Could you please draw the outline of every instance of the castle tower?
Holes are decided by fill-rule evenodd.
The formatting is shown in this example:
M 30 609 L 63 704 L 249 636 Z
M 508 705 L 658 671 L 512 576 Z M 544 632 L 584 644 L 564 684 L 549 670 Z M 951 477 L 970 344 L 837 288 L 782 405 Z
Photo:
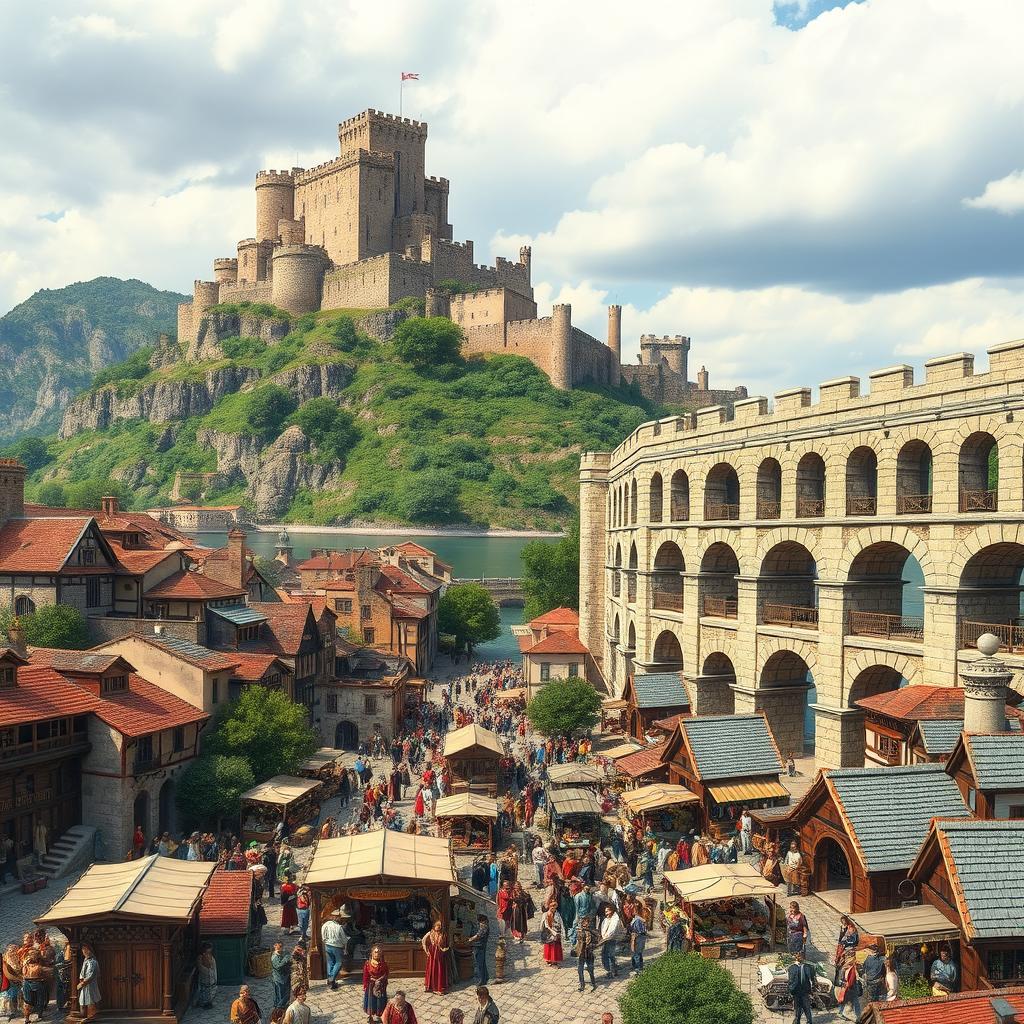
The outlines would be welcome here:
M 294 178 L 291 171 L 260 171 L 256 176 L 256 241 L 275 240 L 278 236 L 278 224 L 281 219 L 291 220 L 294 216 Z
M 690 338 L 678 335 L 673 337 L 666 336 L 659 338 L 654 335 L 641 335 L 641 363 L 656 366 L 663 360 L 667 365 L 668 369 L 677 374 L 685 381 L 688 373 L 688 355 L 690 347 Z
M 204 312 L 212 306 L 217 305 L 219 301 L 219 284 L 215 282 L 196 280 L 194 286 L 192 309 L 192 318 L 194 327 L 198 329 L 199 319 Z
M 964 691 L 964 731 L 970 733 L 1000 733 L 1006 731 L 1006 695 L 1014 674 L 1005 664 L 995 657 L 999 649 L 1000 642 L 993 634 L 984 634 L 978 638 L 976 645 L 982 656 L 972 662 L 959 672 Z
M 561 390 L 569 390 L 573 384 L 572 367 L 572 345 L 571 304 L 556 304 L 552 309 L 551 344 L 549 378 L 554 387 Z
M 24 516 L 24 487 L 26 472 L 26 467 L 16 459 L 4 458 L 0 460 L 0 527 L 10 519 Z
M 698 390 L 705 391 L 709 390 L 709 374 L 705 366 L 702 365 L 697 375 L 697 386 Z
M 525 266 L 528 272 L 530 271 L 532 258 L 532 248 L 529 246 L 522 246 L 519 251 L 519 263 L 524 266 Z
M 273 250 L 272 269 L 272 303 L 296 316 L 320 309 L 325 260 L 324 252 L 319 247 L 306 245 L 279 245 Z
M 236 283 L 238 278 L 238 262 L 237 258 L 218 258 L 213 261 L 214 278 L 218 285 L 225 284 L 232 285 Z
M 614 354 L 616 361 L 621 364 L 621 305 L 616 304 L 608 306 L 608 317 L 607 344 Z

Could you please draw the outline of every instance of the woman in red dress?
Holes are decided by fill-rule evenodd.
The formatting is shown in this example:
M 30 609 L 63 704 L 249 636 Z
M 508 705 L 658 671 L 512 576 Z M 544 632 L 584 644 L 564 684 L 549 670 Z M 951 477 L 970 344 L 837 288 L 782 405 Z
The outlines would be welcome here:
M 280 900 L 282 908 L 281 921 L 281 927 L 286 930 L 286 934 L 292 934 L 298 924 L 297 907 L 297 893 L 298 889 L 295 883 L 295 878 L 292 873 L 288 873 L 285 880 L 280 887 Z
M 513 910 L 512 885 L 511 881 L 504 881 L 496 895 L 497 915 L 501 924 L 500 932 L 502 936 L 511 928 Z
M 543 958 L 549 966 L 556 967 L 563 959 L 562 938 L 564 931 L 563 923 L 557 909 L 558 904 L 552 899 L 542 920 L 541 929 L 541 939 L 543 943 Z
M 425 811 L 425 804 L 423 796 L 423 786 L 419 785 L 414 802 L 414 814 L 416 818 L 423 818 Z
M 443 994 L 447 992 L 448 984 L 446 959 L 449 952 L 449 948 L 440 919 L 433 924 L 432 930 L 423 937 L 422 947 L 426 955 L 425 984 L 425 991 Z
M 388 1001 L 387 994 L 387 987 L 389 975 L 389 968 L 379 946 L 373 946 L 370 957 L 363 966 L 363 987 L 364 993 L 363 1008 L 367 1015 L 367 1024 L 372 1024 L 380 1020 Z

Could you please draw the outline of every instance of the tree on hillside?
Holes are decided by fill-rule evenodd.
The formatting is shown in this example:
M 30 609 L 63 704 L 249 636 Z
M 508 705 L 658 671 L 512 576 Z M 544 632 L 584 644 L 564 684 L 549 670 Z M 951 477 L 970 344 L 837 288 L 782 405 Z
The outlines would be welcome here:
M 63 508 L 67 506 L 65 488 L 59 483 L 55 481 L 46 481 L 39 486 L 35 496 L 38 503 L 53 508 Z
M 449 367 L 460 362 L 463 337 L 462 329 L 447 317 L 414 317 L 402 322 L 396 330 L 393 339 L 394 350 L 401 360 L 410 364 L 419 372 L 436 373 L 440 367 Z
M 82 650 L 89 646 L 90 641 L 87 624 L 83 616 L 75 607 L 68 605 L 47 605 L 39 608 L 34 612 L 19 616 L 24 644 L 31 646 Z M 9 631 L 14 618 L 13 610 L 8 606 L 0 614 L 0 630 L 5 642 L 9 639 Z
M 652 961 L 629 984 L 619 1001 L 623 1024 L 752 1024 L 754 1018 L 753 1007 L 749 996 L 739 990 L 731 973 L 717 962 L 705 959 L 698 954 L 670 952 Z
M 102 498 L 106 496 L 116 496 L 122 508 L 131 507 L 132 494 L 123 484 L 107 477 L 92 477 L 85 480 L 65 484 L 64 489 L 66 507 L 75 509 L 100 510 Z
M 343 461 L 349 450 L 359 437 L 351 414 L 338 406 L 337 402 L 328 397 L 318 397 L 305 402 L 291 417 L 291 422 L 297 425 L 315 446 L 319 454 L 338 461 Z
M 462 520 L 462 511 L 459 504 L 460 485 L 456 476 L 449 470 L 428 470 L 418 474 L 408 483 L 402 502 L 405 515 L 412 522 L 434 524 Z
M 601 700 L 595 689 L 583 679 L 575 677 L 565 679 L 556 679 L 545 684 L 537 694 L 527 705 L 526 714 L 534 729 L 546 736 L 569 736 L 575 733 L 589 731 L 598 723 Z
M 497 638 L 500 634 L 500 617 L 498 608 L 487 590 L 479 584 L 467 583 L 448 587 L 438 606 L 438 632 L 453 636 L 458 647 L 465 647 L 470 654 L 474 646 Z
M 523 568 L 522 585 L 525 596 L 524 618 L 528 621 L 556 607 L 579 608 L 579 523 L 577 519 L 570 527 L 566 536 L 554 542 L 532 541 L 525 545 L 521 553 Z
M 270 384 L 251 392 L 247 406 L 246 415 L 247 424 L 254 433 L 268 440 L 279 434 L 287 417 L 295 410 L 296 401 L 292 394 L 279 385 Z
M 208 752 L 245 758 L 258 782 L 274 775 L 293 771 L 300 762 L 314 752 L 318 745 L 315 735 L 307 720 L 305 708 L 289 699 L 285 693 L 259 686 L 245 688 L 239 699 L 228 706 L 215 726 L 214 732 L 204 744 Z
M 24 436 L 0 449 L 0 457 L 17 459 L 31 472 L 40 468 L 52 460 L 52 455 L 46 442 L 41 438 L 34 436 Z
M 176 800 L 186 829 L 201 827 L 218 828 L 222 819 L 236 820 L 240 812 L 240 795 L 254 785 L 256 780 L 247 760 L 243 757 L 207 753 L 192 762 L 178 779 Z

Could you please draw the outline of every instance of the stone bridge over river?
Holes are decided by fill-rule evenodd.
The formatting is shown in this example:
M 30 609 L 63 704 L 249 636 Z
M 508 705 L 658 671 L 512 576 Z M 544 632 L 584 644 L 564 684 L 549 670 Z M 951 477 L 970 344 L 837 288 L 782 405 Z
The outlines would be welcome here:
M 524 602 L 524 596 L 521 579 L 508 577 L 483 577 L 479 578 L 457 578 L 452 581 L 456 584 L 474 583 L 482 586 L 489 591 L 496 604 L 500 606 L 522 606 Z

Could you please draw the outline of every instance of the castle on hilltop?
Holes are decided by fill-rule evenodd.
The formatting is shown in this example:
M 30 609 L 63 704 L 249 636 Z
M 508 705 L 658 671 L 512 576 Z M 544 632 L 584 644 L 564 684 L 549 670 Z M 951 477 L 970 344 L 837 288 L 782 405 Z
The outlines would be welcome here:
M 531 249 L 522 246 L 517 263 L 498 257 L 493 267 L 475 264 L 473 241 L 455 242 L 448 218 L 449 179 L 424 176 L 427 124 L 370 109 L 338 125 L 340 156 L 316 167 L 261 171 L 256 176 L 256 235 L 238 242 L 236 255 L 213 260 L 213 281 L 196 280 L 192 302 L 178 306 L 178 340 L 191 343 L 200 336 L 206 311 L 220 303 L 267 302 L 297 315 L 324 309 L 364 309 L 388 307 L 406 297 L 424 298 L 426 315 L 450 317 L 464 329 L 467 353 L 505 353 L 529 357 L 560 390 L 582 384 L 615 385 L 634 381 L 649 399 L 701 407 L 727 403 L 746 396 L 746 390 L 709 391 L 706 370 L 694 384 L 685 377 L 689 338 L 643 339 L 640 366 L 621 366 L 621 306 L 609 306 L 606 344 L 572 325 L 569 304 L 555 304 L 549 317 L 538 317 L 531 280 Z M 453 281 L 473 289 L 452 295 L 436 286 Z

